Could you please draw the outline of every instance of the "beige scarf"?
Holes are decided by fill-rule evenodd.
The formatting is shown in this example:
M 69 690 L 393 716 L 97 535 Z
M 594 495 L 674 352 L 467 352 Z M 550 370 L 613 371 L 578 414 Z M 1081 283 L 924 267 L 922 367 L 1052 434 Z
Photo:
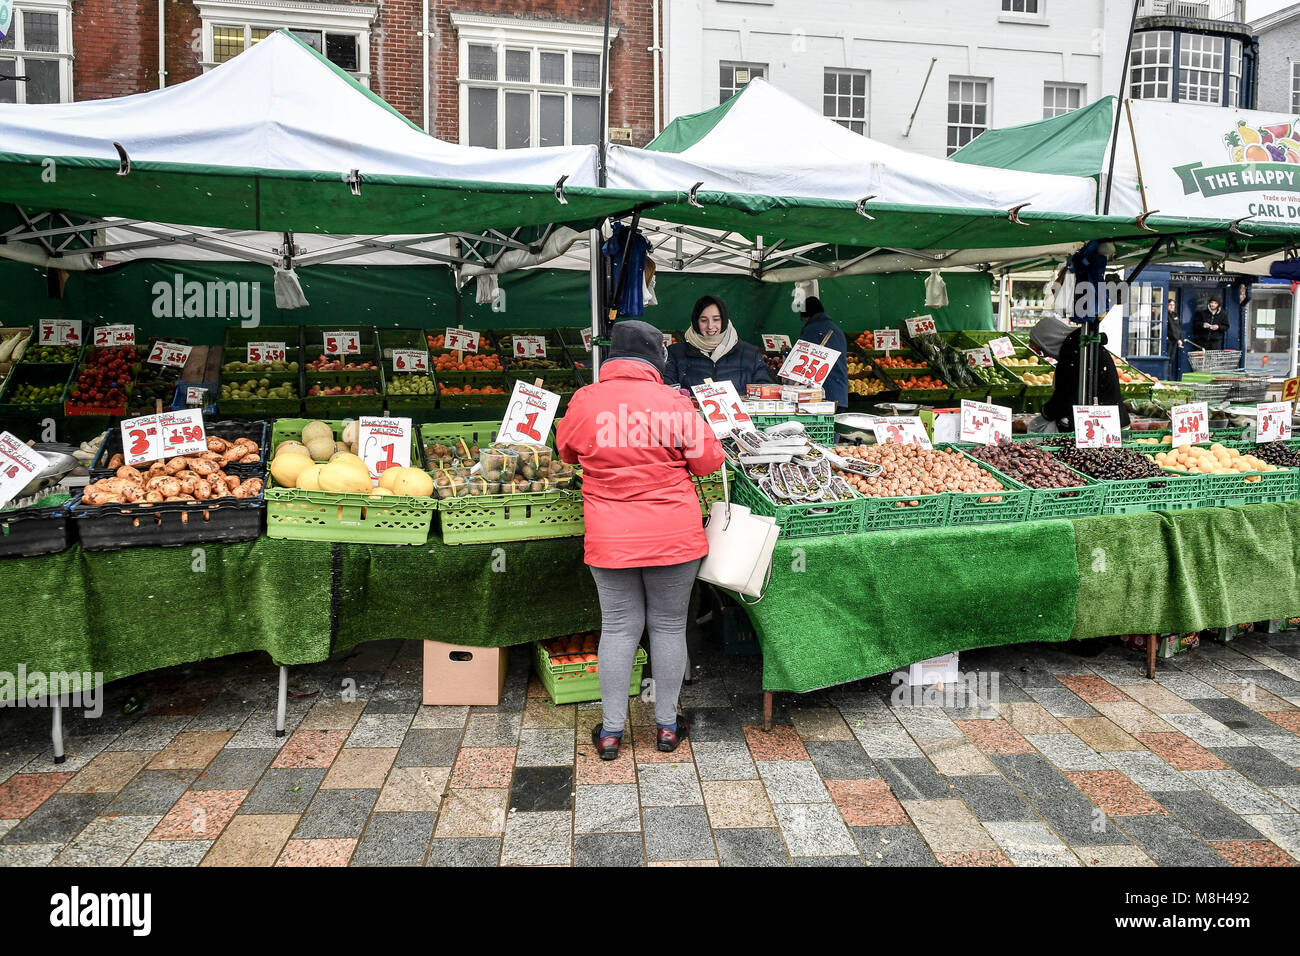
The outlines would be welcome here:
M 715 364 L 738 344 L 738 337 L 733 324 L 728 323 L 725 329 L 718 334 L 707 336 L 697 332 L 693 326 L 688 326 L 684 334 L 686 341 L 699 350 L 710 357 L 711 361 Z

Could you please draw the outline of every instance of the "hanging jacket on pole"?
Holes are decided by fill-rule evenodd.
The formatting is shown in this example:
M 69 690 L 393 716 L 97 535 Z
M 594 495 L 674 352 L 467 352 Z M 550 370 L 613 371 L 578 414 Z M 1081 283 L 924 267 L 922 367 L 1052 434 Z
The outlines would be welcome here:
M 602 245 L 602 252 L 611 262 L 614 289 L 618 290 L 617 301 L 613 303 L 620 316 L 637 317 L 644 315 L 644 274 L 649 245 L 638 229 L 634 234 L 624 223 L 616 222 L 613 227 L 613 236 Z M 627 253 L 625 266 L 623 258 L 624 248 L 629 241 L 631 246 Z M 626 278 L 621 278 L 621 272 L 626 269 Z

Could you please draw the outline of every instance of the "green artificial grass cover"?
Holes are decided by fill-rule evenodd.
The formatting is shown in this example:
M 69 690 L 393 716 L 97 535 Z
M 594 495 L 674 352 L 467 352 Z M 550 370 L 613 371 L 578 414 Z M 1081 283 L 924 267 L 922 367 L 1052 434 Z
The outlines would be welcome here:
M 763 646 L 763 687 L 769 690 L 808 691 L 881 673 L 948 652 L 1026 641 L 1054 641 L 1069 638 L 1074 621 L 1077 574 L 1073 532 L 1069 520 L 878 532 L 863 535 L 781 540 L 776 550 L 770 588 L 758 606 L 747 609 Z

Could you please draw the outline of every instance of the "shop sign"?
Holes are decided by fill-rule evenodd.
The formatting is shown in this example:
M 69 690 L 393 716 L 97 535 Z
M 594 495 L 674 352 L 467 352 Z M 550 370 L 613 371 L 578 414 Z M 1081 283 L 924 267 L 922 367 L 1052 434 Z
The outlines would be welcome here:
M 323 333 L 323 350 L 325 354 L 334 355 L 361 354 L 359 331 L 339 331 L 329 331 Z
M 832 349 L 809 342 L 800 340 L 792 348 L 778 372 L 778 377 L 809 386 L 818 386 L 822 385 L 841 354 L 838 350 Z
M 876 350 L 889 351 L 897 350 L 901 347 L 901 343 L 899 330 L 895 329 L 880 329 L 873 332 L 873 339 Z
M 981 347 L 979 348 L 965 350 L 964 353 L 969 366 L 974 367 L 992 367 L 993 363 L 992 356 L 988 348 Z
M 393 372 L 398 373 L 411 373 L 424 374 L 428 372 L 428 351 L 413 349 L 393 349 L 392 354 Z
M 32 449 L 11 433 L 5 431 L 0 433 L 0 505 L 6 504 L 37 475 L 45 463 Z
M 186 409 L 143 416 L 123 421 L 120 426 L 124 459 L 128 466 L 177 456 L 204 453 L 207 449 L 206 436 L 201 409 Z
M 905 319 L 905 324 L 909 334 L 913 338 L 926 334 L 934 334 L 938 331 L 932 316 L 928 315 Z
M 281 342 L 250 342 L 247 347 L 247 361 L 252 364 L 268 364 L 278 361 L 285 361 L 287 353 L 285 343 Z
M 40 319 L 38 327 L 38 344 L 56 346 L 81 344 L 81 320 L 51 319 Z
M 778 334 L 762 334 L 763 347 L 765 351 L 778 353 L 791 347 L 791 342 L 788 335 Z
M 170 367 L 183 368 L 187 363 L 192 350 L 191 346 L 165 342 L 156 342 L 152 350 L 147 357 L 146 362 Z
M 480 335 L 477 331 L 447 327 L 444 334 L 444 348 L 455 351 L 476 353 L 479 349 Z
M 94 335 L 94 346 L 99 347 L 112 348 L 124 345 L 135 345 L 135 325 L 109 325 L 96 327 Z
M 547 353 L 545 336 L 529 335 L 514 335 L 513 340 L 513 357 L 524 359 L 537 358 L 545 358 Z
M 992 340 L 987 344 L 993 356 L 1000 359 L 1014 357 L 1015 353 L 1015 348 L 1009 337 L 1003 336 Z

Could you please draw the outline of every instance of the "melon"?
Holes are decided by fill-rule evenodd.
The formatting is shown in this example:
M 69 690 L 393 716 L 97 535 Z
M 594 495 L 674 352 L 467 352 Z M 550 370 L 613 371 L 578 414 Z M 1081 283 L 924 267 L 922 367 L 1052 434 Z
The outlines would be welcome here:
M 319 477 L 320 472 L 324 465 L 318 464 L 314 464 L 299 473 L 297 480 L 297 488 L 304 490 L 320 490 Z
M 389 487 L 395 494 L 416 497 L 427 497 L 433 494 L 433 480 L 431 476 L 419 469 L 404 467 L 391 469 L 384 474 L 395 471 L 400 473 L 392 481 Z
M 284 487 L 296 487 L 297 480 L 303 471 L 315 464 L 308 455 L 292 451 L 287 451 L 276 456 L 270 467 L 271 475 L 278 484 Z
M 314 440 L 327 441 L 332 445 L 334 438 L 333 432 L 329 425 L 322 421 L 311 421 L 302 429 L 302 442 L 310 447 Z
M 330 462 L 322 467 L 318 478 L 321 489 L 325 491 L 347 493 L 370 493 L 374 490 L 370 478 L 363 466 L 359 469 L 346 462 Z
M 295 440 L 286 440 L 279 443 L 274 450 L 274 456 L 277 456 L 283 452 L 294 451 L 307 456 L 307 449 L 305 445 Z

